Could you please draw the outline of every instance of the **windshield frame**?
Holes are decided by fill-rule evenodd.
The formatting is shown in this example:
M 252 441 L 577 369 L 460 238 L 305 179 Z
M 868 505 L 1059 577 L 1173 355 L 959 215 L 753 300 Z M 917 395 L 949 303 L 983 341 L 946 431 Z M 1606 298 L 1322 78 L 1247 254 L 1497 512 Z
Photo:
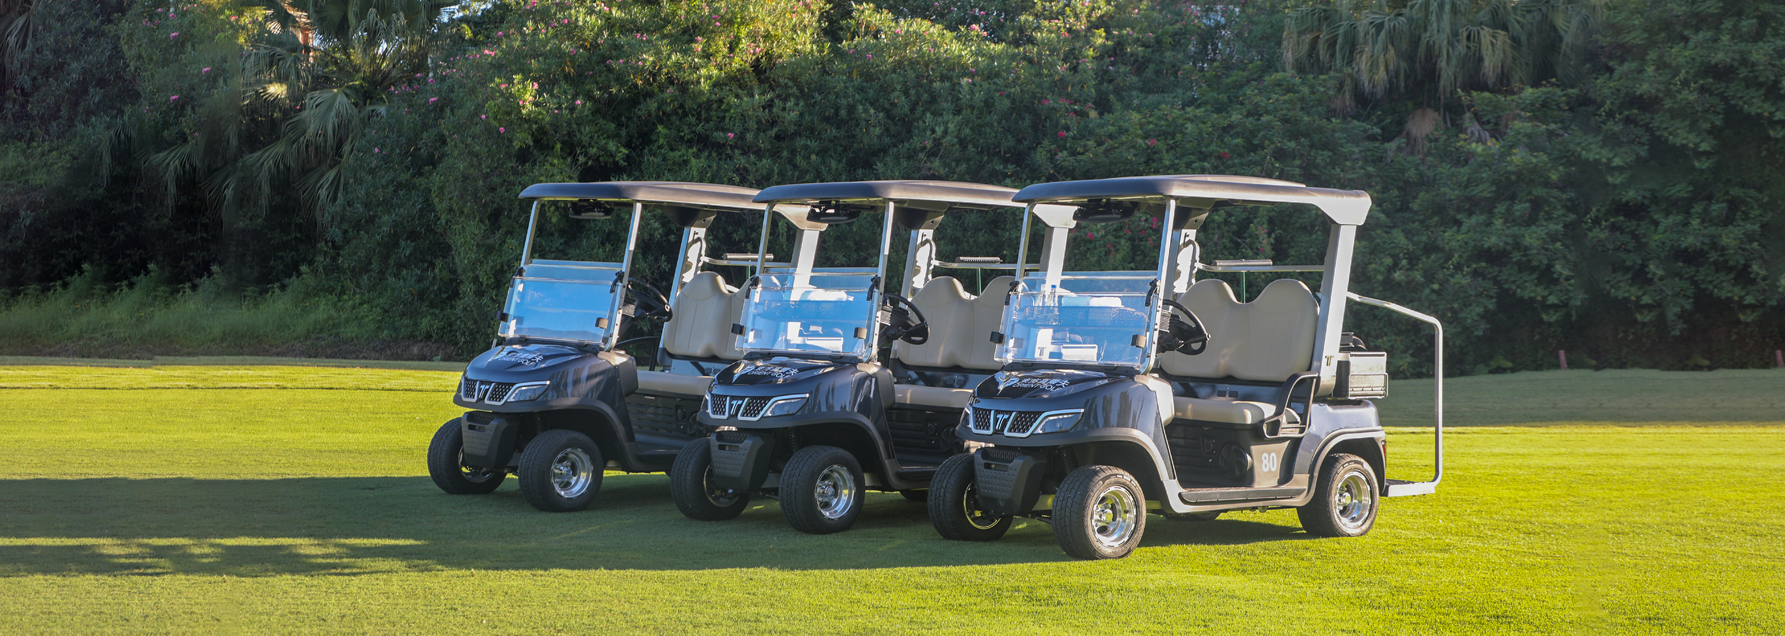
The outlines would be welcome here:
M 1151 310 L 1158 283 L 1152 272 L 1142 271 L 1064 272 L 1057 276 L 1061 283 L 1049 283 L 1045 273 L 1037 272 L 1023 278 L 1012 292 L 1000 322 L 1001 338 L 995 353 L 996 359 L 1008 365 L 1109 369 L 1116 368 L 1145 372 L 1151 366 L 1146 349 L 1151 346 L 1151 338 L 1147 339 L 1137 360 L 1108 355 L 1118 347 L 1134 347 L 1131 339 L 1106 340 L 1097 344 L 1079 343 L 1071 345 L 1057 343 L 1023 342 L 1034 331 L 1048 330 L 1050 339 L 1058 328 L 1067 332 L 1102 329 L 1153 328 Z M 1056 316 L 1062 315 L 1059 309 L 1071 307 L 1133 310 L 1143 316 L 1141 325 L 1116 325 L 1068 324 L 1062 319 L 1043 327 L 1034 323 L 1018 323 L 1018 312 L 1053 306 Z M 1131 281 L 1133 289 L 1069 289 L 1078 285 L 1062 285 L 1068 281 Z M 1066 357 L 1068 346 L 1095 346 L 1092 359 L 1071 359 Z M 1047 357 L 1050 353 L 1036 354 L 1044 349 L 1056 349 L 1061 358 Z M 1122 331 L 1130 338 L 1138 332 Z M 1113 304 L 1098 301 L 1103 299 L 1115 300 Z M 1131 306 L 1136 299 L 1140 299 L 1139 307 Z M 1019 351 L 1029 351 L 1031 355 L 1020 355 Z M 1030 305 L 1029 298 L 1040 301 Z M 1068 298 L 1081 301 L 1067 303 Z
M 867 359 L 876 344 L 880 296 L 880 277 L 874 268 L 824 268 L 802 273 L 784 268 L 776 268 L 752 278 L 741 320 L 742 333 L 735 336 L 735 346 L 748 357 L 776 356 L 827 359 Z M 841 327 L 851 331 L 836 336 L 838 349 L 800 349 L 752 345 L 751 339 L 759 333 L 774 330 L 783 331 L 783 338 L 764 341 L 783 343 L 790 336 L 784 333 L 787 325 L 805 323 L 788 320 L 773 320 L 771 324 L 758 325 L 759 313 L 770 302 L 777 303 L 859 303 L 858 315 L 839 319 Z M 832 292 L 862 294 L 859 299 L 852 297 L 834 300 L 814 299 L 796 299 L 787 297 L 800 292 Z M 866 331 L 868 338 L 858 339 L 853 335 L 857 329 Z M 834 336 L 828 335 L 801 338 L 808 340 L 828 340 Z M 852 348 L 846 348 L 851 339 L 858 343 Z

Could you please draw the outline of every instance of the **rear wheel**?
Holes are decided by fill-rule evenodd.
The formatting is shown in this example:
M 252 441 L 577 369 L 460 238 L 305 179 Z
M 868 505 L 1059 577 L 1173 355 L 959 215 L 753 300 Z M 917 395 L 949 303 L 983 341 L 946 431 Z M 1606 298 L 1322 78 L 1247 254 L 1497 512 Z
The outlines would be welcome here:
M 746 493 L 716 488 L 712 484 L 712 468 L 711 447 L 707 438 L 699 438 L 684 446 L 675 459 L 670 472 L 670 486 L 672 497 L 678 509 L 688 518 L 705 521 L 717 521 L 737 518 L 747 507 L 750 496 Z
M 933 526 L 943 538 L 951 540 L 980 541 L 993 541 L 1002 537 L 1012 525 L 1012 516 L 991 514 L 980 507 L 975 486 L 976 478 L 972 454 L 959 454 L 949 458 L 938 469 L 931 484 L 931 496 L 928 507 Z
M 782 475 L 779 490 L 782 511 L 789 524 L 798 530 L 811 534 L 830 534 L 848 529 L 859 516 L 864 498 L 864 481 L 859 463 L 852 454 L 834 446 L 814 446 L 799 450 L 788 461 Z
M 606 463 L 597 445 L 586 435 L 571 430 L 555 429 L 540 434 L 528 444 L 520 460 L 517 472 L 522 493 L 528 502 L 539 510 L 550 512 L 571 512 L 587 508 L 598 495 Z
M 1144 531 L 1146 512 L 1144 496 L 1140 485 L 1129 473 L 1119 468 L 1099 465 L 1081 467 L 1069 473 L 1057 492 L 1054 505 L 1052 523 L 1057 541 L 1067 554 L 1079 559 L 1111 559 L 1125 557 L 1137 547 Z
M 504 471 L 474 467 L 463 464 L 463 436 L 461 419 L 455 418 L 442 426 L 433 437 L 428 451 L 427 460 L 430 476 L 441 490 L 450 494 L 486 494 L 496 490 L 507 476 Z
M 1373 526 L 1379 503 L 1378 482 L 1369 463 L 1358 456 L 1347 454 L 1334 454 L 1327 459 L 1318 480 L 1314 499 L 1296 511 L 1304 529 L 1312 535 L 1327 537 L 1353 537 L 1365 535 Z

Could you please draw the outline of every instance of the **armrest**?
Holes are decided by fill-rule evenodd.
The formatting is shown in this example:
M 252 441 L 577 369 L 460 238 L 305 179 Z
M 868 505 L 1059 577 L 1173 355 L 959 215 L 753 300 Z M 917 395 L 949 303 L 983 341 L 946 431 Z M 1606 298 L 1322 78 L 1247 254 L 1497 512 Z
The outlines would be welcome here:
M 1305 432 L 1307 428 L 1303 416 L 1309 411 L 1314 395 L 1318 392 L 1319 374 L 1312 372 L 1302 372 L 1294 375 L 1287 379 L 1280 390 L 1280 395 L 1276 413 L 1262 422 L 1263 430 L 1267 437 L 1289 437 L 1298 436 Z M 1296 400 L 1296 389 L 1304 384 L 1310 384 L 1309 389 L 1301 400 L 1303 408 L 1299 414 L 1290 408 Z

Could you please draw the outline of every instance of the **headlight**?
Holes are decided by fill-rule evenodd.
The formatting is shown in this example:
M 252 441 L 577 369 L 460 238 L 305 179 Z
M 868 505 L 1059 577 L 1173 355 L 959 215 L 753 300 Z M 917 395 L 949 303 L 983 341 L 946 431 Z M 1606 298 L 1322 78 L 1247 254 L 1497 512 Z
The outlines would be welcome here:
M 795 414 L 800 411 L 807 399 L 807 395 L 794 395 L 774 398 L 764 408 L 759 417 L 769 417 Z
M 542 396 L 546 391 L 549 386 L 549 382 L 538 383 L 521 385 L 514 387 L 505 400 L 505 402 L 515 402 L 535 400 Z
M 1076 427 L 1082 415 L 1082 409 L 1077 410 L 1045 412 L 1040 418 L 1034 428 L 1034 434 L 1056 433 L 1070 431 Z

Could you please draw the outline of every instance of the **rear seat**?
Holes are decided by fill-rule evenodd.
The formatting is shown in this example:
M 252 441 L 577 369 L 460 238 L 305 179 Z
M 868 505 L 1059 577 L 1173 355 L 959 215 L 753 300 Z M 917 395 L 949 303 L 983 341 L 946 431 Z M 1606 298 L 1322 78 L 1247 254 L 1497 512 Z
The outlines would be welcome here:
M 742 359 L 742 352 L 735 347 L 735 337 L 731 331 L 731 325 L 741 321 L 744 297 L 724 281 L 716 272 L 700 272 L 681 289 L 672 303 L 672 319 L 664 325 L 662 345 L 670 354 L 683 358 L 733 360 Z M 639 391 L 682 397 L 697 397 L 706 394 L 713 379 L 709 377 L 640 370 L 638 374 Z
M 957 280 L 951 277 L 935 277 L 919 291 L 912 300 L 929 323 L 930 338 L 921 346 L 898 341 L 894 346 L 894 354 L 903 364 L 925 368 L 958 369 L 982 372 L 996 371 L 1003 366 L 995 358 L 996 345 L 990 341 L 991 334 L 999 329 L 1008 290 L 1013 277 L 996 277 L 986 285 L 986 293 L 976 297 L 966 292 Z M 895 385 L 895 404 L 958 409 L 964 408 L 972 390 L 914 385 Z
M 1297 280 L 1281 279 L 1270 283 L 1251 303 L 1239 303 L 1225 281 L 1209 279 L 1196 283 L 1176 300 L 1196 314 L 1210 334 L 1206 352 L 1194 356 L 1173 352 L 1160 355 L 1160 368 L 1170 376 L 1216 381 L 1227 378 L 1257 382 L 1282 383 L 1294 374 L 1310 370 L 1318 316 L 1318 303 L 1306 285 Z M 1277 405 L 1260 402 L 1175 397 L 1173 417 L 1234 424 L 1255 424 L 1276 415 Z

